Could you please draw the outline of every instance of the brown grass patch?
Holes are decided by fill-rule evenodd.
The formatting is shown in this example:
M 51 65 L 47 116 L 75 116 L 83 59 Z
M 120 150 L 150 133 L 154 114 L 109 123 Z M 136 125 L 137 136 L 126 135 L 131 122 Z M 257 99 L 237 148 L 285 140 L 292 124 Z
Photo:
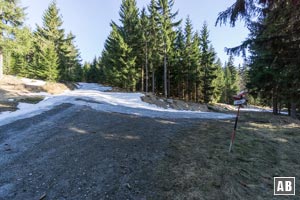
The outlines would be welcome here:
M 167 155 L 156 170 L 160 193 L 159 199 L 276 199 L 273 195 L 273 176 L 295 176 L 299 181 L 300 175 L 300 162 L 299 158 L 300 146 L 300 122 L 284 116 L 272 116 L 271 113 L 264 114 L 258 113 L 242 113 L 241 121 L 238 125 L 237 133 L 232 153 L 228 152 L 230 137 L 233 127 L 233 120 L 215 121 L 200 121 L 194 126 L 182 131 L 171 143 Z M 299 196 L 299 190 L 295 189 Z

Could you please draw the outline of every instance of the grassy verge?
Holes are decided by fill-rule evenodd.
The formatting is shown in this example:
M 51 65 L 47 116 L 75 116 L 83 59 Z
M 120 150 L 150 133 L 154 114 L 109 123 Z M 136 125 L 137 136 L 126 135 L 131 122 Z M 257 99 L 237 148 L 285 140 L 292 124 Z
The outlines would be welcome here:
M 273 176 L 296 176 L 296 186 L 300 179 L 300 160 L 299 156 L 300 148 L 300 123 L 285 116 L 273 116 L 269 113 L 242 113 L 241 119 L 238 128 L 234 147 L 232 153 L 228 153 L 230 138 L 233 127 L 233 120 L 215 121 L 201 121 L 191 128 L 185 130 L 180 134 L 171 142 L 167 155 L 156 170 L 157 174 L 158 186 L 160 195 L 158 199 L 271 199 L 281 199 L 273 196 Z M 298 183 L 298 190 L 296 187 L 296 192 L 299 198 L 300 187 Z

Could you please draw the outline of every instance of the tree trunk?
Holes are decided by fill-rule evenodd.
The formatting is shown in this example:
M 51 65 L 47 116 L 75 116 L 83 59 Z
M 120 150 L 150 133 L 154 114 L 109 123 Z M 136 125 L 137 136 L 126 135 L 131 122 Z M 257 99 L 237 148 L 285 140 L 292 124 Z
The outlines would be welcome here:
M 272 98 L 273 104 L 273 114 L 276 115 L 278 114 L 278 99 L 276 90 L 274 87 L 273 92 L 273 98 L 272 96 L 273 100 Z
M 291 117 L 295 119 L 297 118 L 296 108 L 296 104 L 293 100 L 291 103 Z
M 164 44 L 164 95 L 166 99 L 168 97 L 167 84 L 167 56 L 166 41 Z
M 152 93 L 155 94 L 155 72 L 153 68 L 152 73 Z
M 141 91 L 144 92 L 144 66 L 142 66 L 141 73 Z
M 145 67 L 145 71 L 146 75 L 145 73 L 146 78 L 145 76 L 146 80 L 146 85 L 145 92 L 147 93 L 148 92 L 149 82 L 149 78 L 148 63 L 148 46 L 146 42 L 146 58 L 145 62 L 146 60 Z
M 2 49 L 0 49 L 0 81 L 2 79 L 3 75 L 3 58 Z
M 288 116 L 291 116 L 291 104 L 289 103 L 287 104 L 288 112 Z
M 170 74 L 170 70 L 168 70 L 168 78 L 167 82 L 168 88 L 168 94 L 170 98 L 171 95 L 171 83 Z

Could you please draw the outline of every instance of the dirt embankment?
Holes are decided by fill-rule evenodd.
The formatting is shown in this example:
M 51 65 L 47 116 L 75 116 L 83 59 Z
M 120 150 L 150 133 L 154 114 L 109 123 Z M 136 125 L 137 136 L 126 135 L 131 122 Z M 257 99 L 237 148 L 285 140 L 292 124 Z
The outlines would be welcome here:
M 38 80 L 34 80 L 21 78 L 13 76 L 8 75 L 4 75 L 4 76 L 0 81 L 0 112 L 7 111 L 12 111 L 16 110 L 19 102 L 33 103 L 37 103 L 45 97 L 43 95 L 33 94 L 34 93 L 38 93 L 45 92 L 51 94 L 59 94 L 65 92 L 63 91 L 71 90 L 75 88 L 75 84 L 65 84 L 61 83 L 45 82 Z
M 143 99 L 141 100 L 148 103 L 157 105 L 159 107 L 166 108 L 164 109 L 170 108 L 178 110 L 184 110 L 197 111 L 208 112 L 208 106 L 204 104 L 195 103 L 191 102 L 188 102 L 180 100 L 170 99 L 159 97 L 156 96 L 150 93 L 148 93 L 140 99 Z

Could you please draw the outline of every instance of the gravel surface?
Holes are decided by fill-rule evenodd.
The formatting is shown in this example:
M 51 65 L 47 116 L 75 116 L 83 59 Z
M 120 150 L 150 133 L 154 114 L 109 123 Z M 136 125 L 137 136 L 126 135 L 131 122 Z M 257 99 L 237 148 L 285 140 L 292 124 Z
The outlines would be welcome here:
M 19 200 L 34 199 L 150 199 L 156 199 L 156 181 L 153 177 L 155 167 L 164 156 L 169 142 L 178 132 L 182 132 L 196 120 L 179 119 L 167 120 L 134 116 L 115 113 L 108 113 L 94 110 L 88 107 L 69 104 L 62 104 L 49 111 L 31 118 L 20 120 L 0 127 L 0 166 L 1 170 L 0 183 L 0 199 L 6 200 L 15 199 Z

